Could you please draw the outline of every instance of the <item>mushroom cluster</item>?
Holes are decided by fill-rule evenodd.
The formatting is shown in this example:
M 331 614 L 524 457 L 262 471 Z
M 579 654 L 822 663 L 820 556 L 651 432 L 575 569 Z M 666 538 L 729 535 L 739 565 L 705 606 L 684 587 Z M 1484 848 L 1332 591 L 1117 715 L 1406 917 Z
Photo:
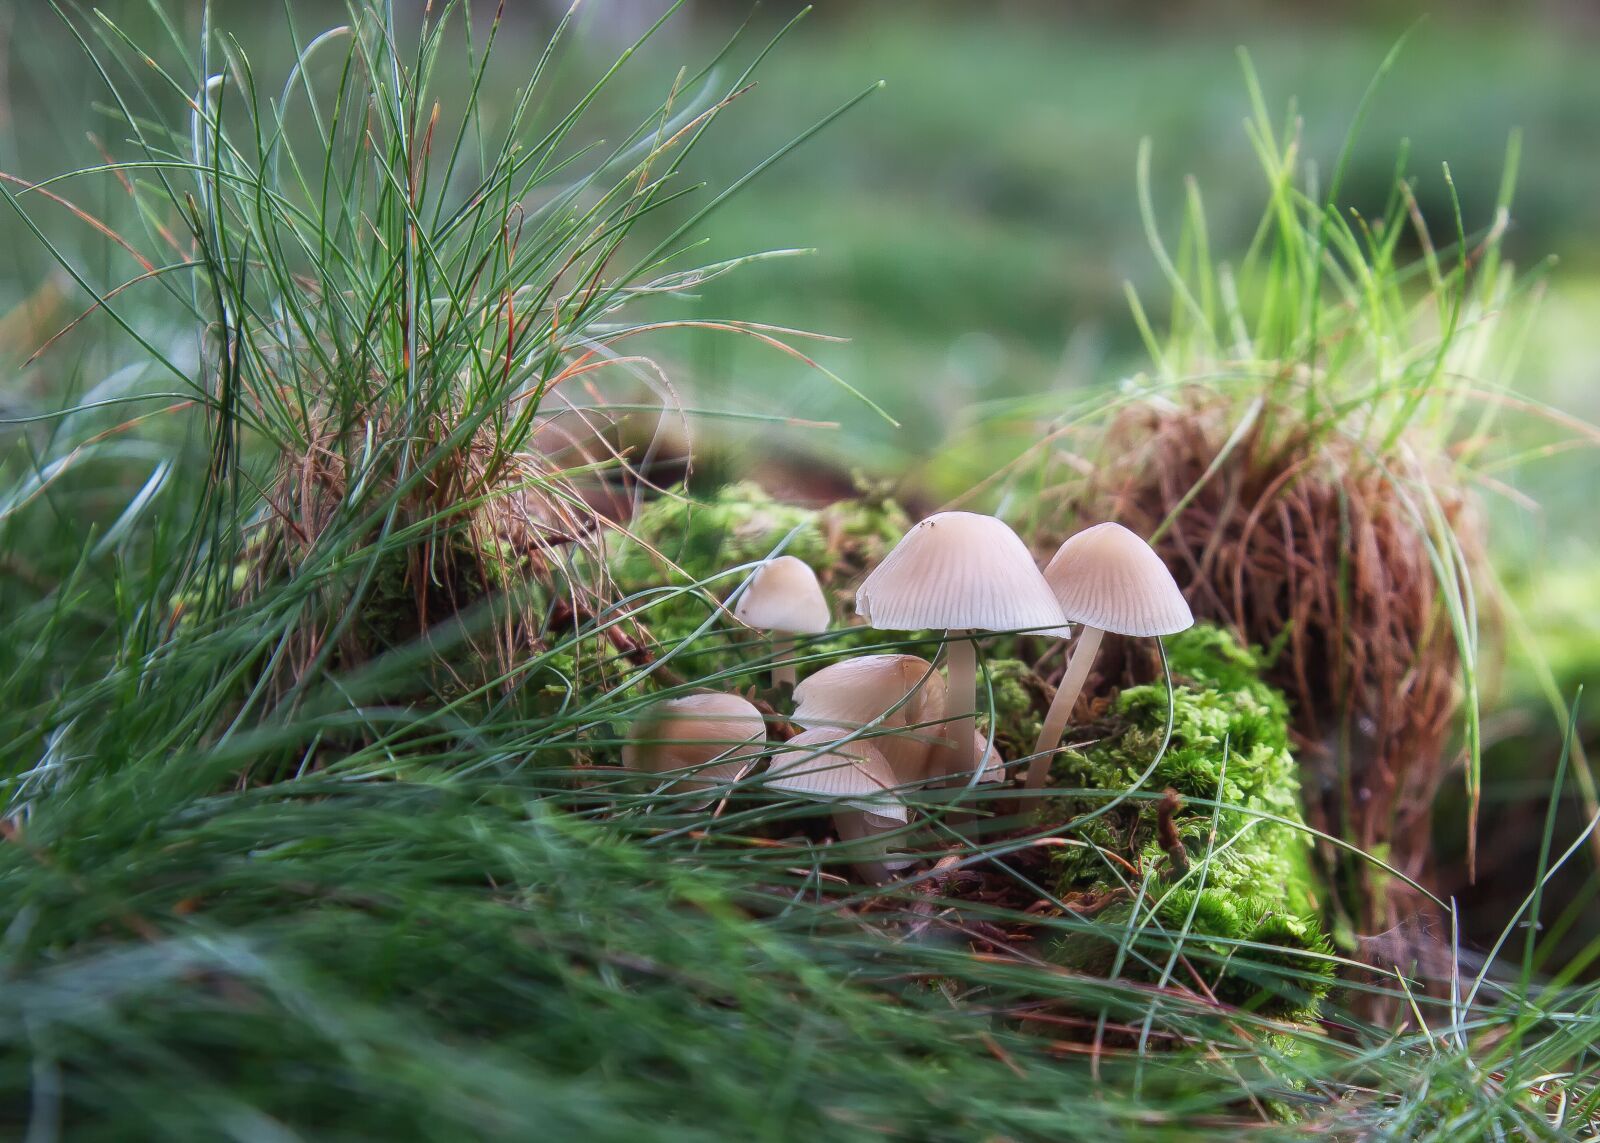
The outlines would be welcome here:
M 1095 525 L 1067 539 L 1041 571 L 1029 549 L 1010 527 L 996 517 L 952 510 L 919 521 L 856 589 L 855 612 L 870 628 L 891 631 L 940 631 L 945 674 L 930 660 L 911 654 L 867 654 L 828 664 L 796 683 L 794 636 L 825 634 L 831 621 L 827 599 L 811 567 L 790 555 L 762 562 L 731 600 L 733 616 L 750 629 L 771 633 L 775 701 L 793 697 L 789 720 L 800 729 L 785 741 L 769 742 L 767 721 L 747 697 L 699 692 L 657 704 L 635 723 L 623 766 L 665 779 L 663 790 L 683 796 L 686 807 L 700 810 L 766 763 L 760 785 L 767 790 L 828 804 L 839 839 L 851 845 L 858 874 L 874 882 L 888 880 L 910 860 L 889 850 L 889 841 L 907 831 L 912 819 L 909 795 L 932 785 L 1005 781 L 1006 763 L 977 724 L 977 640 L 990 633 L 1028 633 L 1068 640 L 1074 623 L 1080 630 L 1027 766 L 1025 785 L 1041 789 L 1105 632 L 1156 638 L 1192 626 L 1193 615 L 1167 568 L 1144 540 L 1115 522 Z

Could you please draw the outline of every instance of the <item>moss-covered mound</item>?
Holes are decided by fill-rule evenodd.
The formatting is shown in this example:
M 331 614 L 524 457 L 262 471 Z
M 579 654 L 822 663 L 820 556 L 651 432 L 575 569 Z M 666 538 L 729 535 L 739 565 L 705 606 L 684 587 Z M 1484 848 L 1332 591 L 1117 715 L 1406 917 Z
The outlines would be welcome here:
M 1054 800 L 1047 812 L 1068 823 L 1067 836 L 1087 841 L 1090 848 L 1063 848 L 1056 859 L 1057 893 L 1067 900 L 1115 902 L 1098 912 L 1096 930 L 1063 938 L 1055 947 L 1059 960 L 1089 970 L 1157 979 L 1179 937 L 1187 958 L 1217 998 L 1285 1014 L 1306 1014 L 1327 990 L 1331 964 L 1317 955 L 1331 951 L 1317 914 L 1315 888 L 1308 862 L 1311 843 L 1300 821 L 1298 769 L 1289 751 L 1288 710 L 1283 696 L 1261 680 L 1259 659 L 1218 628 L 1202 624 L 1167 641 L 1174 686 L 1170 703 L 1165 682 L 1130 688 L 1118 695 L 1095 742 L 1084 750 L 1063 751 L 1055 763 L 1051 784 L 1083 791 Z M 1162 752 L 1170 715 L 1172 736 Z M 1114 803 L 1117 793 L 1137 792 Z

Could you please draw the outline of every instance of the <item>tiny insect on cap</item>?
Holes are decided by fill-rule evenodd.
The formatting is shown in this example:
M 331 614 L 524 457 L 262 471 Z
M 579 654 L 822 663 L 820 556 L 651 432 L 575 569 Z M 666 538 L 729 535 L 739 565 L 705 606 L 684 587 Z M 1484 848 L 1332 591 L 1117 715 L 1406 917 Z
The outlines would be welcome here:
M 886 630 L 959 629 L 998 631 L 1060 628 L 1067 620 L 1024 543 L 1008 525 L 993 516 L 964 512 L 945 512 L 928 517 L 914 526 L 857 590 L 856 609 L 873 627 Z
M 753 628 L 790 634 L 817 634 L 827 630 L 830 620 L 829 608 L 815 573 L 807 564 L 795 557 L 785 555 L 763 563 L 756 572 L 735 606 L 734 614 L 740 621 Z
M 1120 524 L 1109 522 L 1087 528 L 1064 541 L 1043 572 L 1068 619 L 1113 633 L 1143 637 L 1173 634 L 1194 625 L 1192 612 L 1166 565 L 1143 539 Z

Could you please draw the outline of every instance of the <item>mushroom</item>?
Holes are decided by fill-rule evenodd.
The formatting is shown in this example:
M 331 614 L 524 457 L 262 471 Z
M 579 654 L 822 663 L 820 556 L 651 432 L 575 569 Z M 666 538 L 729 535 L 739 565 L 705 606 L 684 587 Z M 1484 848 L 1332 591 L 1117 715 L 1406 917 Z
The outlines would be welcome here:
M 976 686 L 975 632 L 1053 628 L 1058 635 L 1066 622 L 1060 606 L 1023 542 L 1006 524 L 995 517 L 965 512 L 942 512 L 917 523 L 857 590 L 856 610 L 873 628 L 889 630 L 944 629 L 949 675 L 946 736 L 953 739 L 947 773 L 970 774 L 978 763 L 973 741 Z
M 1052 756 L 1087 677 L 1105 631 L 1140 637 L 1170 635 L 1193 626 L 1193 614 L 1167 567 L 1146 541 L 1120 524 L 1109 522 L 1092 526 L 1065 540 L 1043 572 L 1069 620 L 1083 624 L 1066 670 L 1043 723 L 1027 776 L 1028 789 L 1043 786 Z
M 946 681 L 925 658 L 906 654 L 880 654 L 855 657 L 827 666 L 796 686 L 793 721 L 807 729 L 858 729 L 878 721 L 883 729 L 900 731 L 872 738 L 872 743 L 884 755 L 900 784 L 916 783 L 926 775 L 930 752 L 945 712 Z
M 792 663 L 782 662 L 792 651 L 794 634 L 817 634 L 827 630 L 830 620 L 829 608 L 814 571 L 803 560 L 786 555 L 763 562 L 741 594 L 734 610 L 735 617 L 750 627 L 775 633 L 772 640 L 772 681 L 774 686 L 786 683 L 793 687 L 796 677 Z
M 894 772 L 882 753 L 872 744 L 861 739 L 841 742 L 839 729 L 806 729 L 773 754 L 765 777 L 768 787 L 833 803 L 833 816 L 841 841 L 862 843 L 862 859 L 853 864 L 865 879 L 882 883 L 910 862 L 889 860 L 883 835 L 904 825 L 908 819 L 906 807 L 893 791 L 897 784 Z
M 735 694 L 699 693 L 659 702 L 636 721 L 631 730 L 632 741 L 622 749 L 622 764 L 630 770 L 661 774 L 679 771 L 693 771 L 669 786 L 668 791 L 710 789 L 739 780 L 760 757 L 765 748 L 766 726 L 762 715 L 750 702 Z M 713 792 L 698 800 L 686 802 L 686 809 L 701 809 L 715 797 Z

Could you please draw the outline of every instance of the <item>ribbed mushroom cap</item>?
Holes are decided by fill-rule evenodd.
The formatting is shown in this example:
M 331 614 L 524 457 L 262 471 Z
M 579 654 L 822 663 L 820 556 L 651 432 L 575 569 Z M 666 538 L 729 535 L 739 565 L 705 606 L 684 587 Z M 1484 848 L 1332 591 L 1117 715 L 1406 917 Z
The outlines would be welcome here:
M 734 608 L 735 617 L 752 628 L 791 634 L 814 634 L 826 631 L 830 622 L 829 608 L 814 571 L 798 558 L 785 555 L 763 563 L 758 569 Z
M 1113 633 L 1144 637 L 1172 634 L 1189 628 L 1194 622 L 1191 610 L 1165 564 L 1143 539 L 1118 523 L 1109 522 L 1091 526 L 1064 541 L 1043 573 L 1069 619 Z
M 928 660 L 911 654 L 877 654 L 854 657 L 828 666 L 798 684 L 793 694 L 797 703 L 818 718 L 860 723 L 873 720 L 916 690 L 916 694 L 890 717 L 899 725 L 931 720 L 943 716 L 945 683 L 942 675 L 932 670 Z
M 843 732 L 837 729 L 806 729 L 773 754 L 766 777 L 768 787 L 820 800 L 834 801 L 873 817 L 900 823 L 907 821 L 907 809 L 893 791 L 898 782 L 888 762 L 877 748 L 867 741 L 837 742 Z
M 1022 541 L 1005 523 L 992 516 L 963 512 L 947 512 L 933 515 L 916 524 L 857 590 L 856 609 L 873 627 L 886 630 L 968 629 L 993 631 L 1061 627 L 1065 621 L 1058 604 Z
M 797 705 L 792 720 L 806 729 L 855 729 L 881 718 L 883 730 L 916 727 L 901 734 L 876 734 L 869 740 L 888 760 L 900 784 L 917 781 L 925 775 L 928 752 L 942 729 L 938 724 L 945 714 L 946 682 L 941 674 L 931 671 L 929 661 L 914 655 L 881 654 L 855 657 L 829 666 L 802 681 L 793 692 Z
M 623 747 L 622 762 L 625 768 L 652 773 L 664 773 L 693 768 L 692 773 L 672 785 L 672 790 L 694 790 L 737 780 L 762 753 L 753 744 L 765 742 L 766 729 L 763 717 L 751 703 L 737 695 L 708 693 L 688 695 L 658 703 L 637 720 L 630 731 L 635 741 Z M 689 808 L 706 805 L 709 798 Z

